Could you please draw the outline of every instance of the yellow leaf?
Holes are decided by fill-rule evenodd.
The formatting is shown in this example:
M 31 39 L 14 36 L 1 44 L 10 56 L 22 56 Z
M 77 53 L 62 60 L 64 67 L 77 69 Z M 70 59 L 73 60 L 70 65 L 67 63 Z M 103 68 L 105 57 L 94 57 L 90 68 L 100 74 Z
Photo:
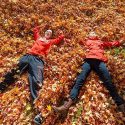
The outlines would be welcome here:
M 49 105 L 47 105 L 47 110 L 50 111 L 52 110 L 52 107 Z

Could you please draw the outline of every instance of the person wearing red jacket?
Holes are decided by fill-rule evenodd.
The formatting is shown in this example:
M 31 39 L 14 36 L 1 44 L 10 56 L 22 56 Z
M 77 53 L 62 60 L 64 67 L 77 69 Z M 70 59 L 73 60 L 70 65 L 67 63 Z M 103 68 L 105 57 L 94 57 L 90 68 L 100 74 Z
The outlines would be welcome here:
M 59 33 L 60 35 L 59 37 L 55 39 L 51 39 L 52 34 L 52 30 L 47 30 L 45 33 L 44 37 L 41 37 L 39 33 L 40 29 L 38 26 L 34 28 L 34 39 L 35 41 L 31 49 L 28 49 L 28 50 L 27 54 L 23 55 L 19 60 L 18 68 L 17 69 L 13 69 L 4 76 L 4 78 L 3 82 L 0 83 L 0 91 L 2 91 L 3 92 L 6 88 L 7 86 L 5 85 L 9 85 L 15 82 L 16 79 L 14 77 L 15 73 L 16 75 L 18 71 L 20 75 L 21 74 L 26 70 L 28 70 L 29 76 L 30 90 L 33 101 L 37 98 L 37 94 L 39 89 L 42 85 L 43 77 L 44 62 L 43 60 L 46 55 L 47 57 L 47 55 L 49 51 L 52 46 L 52 45 L 60 43 L 64 38 L 63 32 L 60 29 Z M 41 124 L 43 119 L 42 118 L 41 114 L 39 114 L 35 117 L 34 122 L 37 124 Z
M 89 36 L 85 41 L 82 41 L 82 44 L 84 44 L 86 49 L 86 56 L 84 64 L 82 66 L 82 70 L 78 77 L 77 78 L 75 83 L 70 93 L 70 96 L 67 102 L 66 102 L 61 106 L 59 107 L 53 106 L 53 109 L 57 112 L 61 112 L 69 109 L 69 108 L 77 98 L 80 90 L 82 87 L 87 77 L 92 70 L 94 70 L 103 82 L 104 86 L 106 87 L 110 94 L 113 99 L 117 105 L 119 110 L 125 113 L 125 102 L 119 95 L 116 89 L 116 88 L 112 82 L 111 77 L 107 68 L 104 62 L 107 62 L 107 58 L 104 55 L 104 49 L 105 47 L 120 46 L 121 43 L 122 45 L 123 40 L 111 42 L 102 42 L 98 37 L 95 32 L 91 32 L 90 31 Z

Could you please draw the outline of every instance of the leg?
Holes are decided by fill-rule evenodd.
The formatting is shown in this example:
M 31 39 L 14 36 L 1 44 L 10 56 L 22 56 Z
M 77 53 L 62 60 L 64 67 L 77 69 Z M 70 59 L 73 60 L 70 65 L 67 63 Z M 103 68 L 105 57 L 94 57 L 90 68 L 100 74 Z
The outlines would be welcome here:
M 6 73 L 6 76 L 5 74 L 3 82 L 0 83 L 0 90 L 3 92 L 7 87 L 8 86 L 13 83 L 18 79 L 13 77 L 15 76 L 15 75 L 20 73 L 20 70 L 22 72 L 25 66 L 25 68 L 28 66 L 26 62 L 27 59 L 26 56 L 22 56 L 24 57 L 20 58 L 19 63 L 16 68 L 12 69 L 10 72 Z
M 59 107 L 53 106 L 53 109 L 57 112 L 59 112 L 64 111 L 69 109 L 69 108 L 73 103 L 73 102 L 77 97 L 79 93 L 80 88 L 84 85 L 83 84 L 85 81 L 87 77 L 91 70 L 91 68 L 90 64 L 86 62 L 86 63 L 83 64 L 81 73 L 80 74 L 77 78 L 75 85 L 74 85 L 72 90 L 71 91 L 69 99 L 66 103 L 63 103 L 65 104 Z
M 34 100 L 37 98 L 37 93 L 38 89 L 42 86 L 43 76 L 43 71 L 44 65 L 43 61 L 34 56 L 30 56 L 30 60 L 29 64 L 30 62 L 29 67 L 29 76 L 30 90 L 33 101 Z
M 23 56 L 19 59 L 18 68 L 20 76 L 24 71 L 28 69 L 29 63 L 29 55 L 27 54 Z
M 120 105 L 124 103 L 124 101 L 119 95 L 115 86 L 114 85 L 113 83 L 112 85 L 111 77 L 108 70 L 107 71 L 106 65 L 102 62 L 99 63 L 99 64 L 94 67 L 96 68 L 94 68 L 96 72 L 99 76 L 101 80 L 102 80 L 105 87 L 106 87 L 113 99 L 116 103 L 118 105 Z
M 30 60 L 29 71 L 29 76 L 30 90 L 33 101 L 37 98 L 37 92 L 39 88 L 39 86 L 42 86 L 43 76 L 43 69 L 44 65 L 43 61 L 38 58 L 34 56 L 30 56 Z M 39 124 L 37 125 L 41 125 L 43 123 L 44 119 L 42 116 L 42 115 L 37 109 L 38 115 L 36 115 L 34 119 L 34 123 Z
M 86 63 L 83 64 L 81 73 L 80 74 L 77 78 L 74 86 L 73 87 L 72 91 L 71 89 L 70 97 L 72 100 L 76 99 L 79 93 L 80 88 L 84 85 L 83 84 L 85 81 L 91 70 L 90 64 L 86 62 Z

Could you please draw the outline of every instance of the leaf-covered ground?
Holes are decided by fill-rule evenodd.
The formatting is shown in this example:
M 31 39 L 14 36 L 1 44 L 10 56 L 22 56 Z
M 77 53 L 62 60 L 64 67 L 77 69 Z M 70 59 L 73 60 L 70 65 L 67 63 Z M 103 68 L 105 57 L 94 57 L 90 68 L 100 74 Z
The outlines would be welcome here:
M 108 92 L 104 87 L 96 74 L 93 71 L 87 79 L 80 93 L 78 102 L 73 106 L 69 110 L 67 114 L 56 114 L 52 111 L 51 106 L 54 105 L 59 105 L 67 98 L 77 76 L 81 69 L 81 65 L 83 62 L 85 52 L 84 47 L 79 44 L 80 40 L 85 38 L 88 32 L 93 28 L 101 38 L 103 40 L 117 40 L 123 37 L 125 38 L 125 0 L 53 0 L 2 0 L 0 3 L 0 82 L 3 78 L 2 76 L 8 71 L 16 66 L 18 60 L 22 55 L 26 53 L 27 49 L 32 45 L 33 41 L 33 35 L 32 30 L 35 25 L 43 25 L 41 34 L 43 34 L 45 30 L 49 28 L 54 31 L 54 37 L 57 36 L 56 30 L 60 29 L 63 30 L 67 38 L 72 40 L 69 42 L 63 42 L 57 46 L 53 46 L 49 54 L 46 59 L 46 63 L 44 71 L 44 84 L 42 89 L 40 90 L 38 99 L 35 103 L 35 107 L 39 108 L 43 114 L 46 118 L 46 119 L 43 125 L 125 125 L 125 119 L 122 113 L 118 113 L 116 110 L 116 106 L 113 101 Z M 17 82 L 12 84 L 5 92 L 0 94 L 0 125 L 33 125 L 32 119 L 34 118 L 35 113 L 31 103 L 29 88 L 29 84 L 27 80 L 27 74 L 24 74 Z M 110 48 L 106 50 L 106 54 L 109 60 L 107 66 L 112 76 L 113 82 L 117 87 L 120 95 L 125 99 L 125 48 L 121 47 L 117 48 Z

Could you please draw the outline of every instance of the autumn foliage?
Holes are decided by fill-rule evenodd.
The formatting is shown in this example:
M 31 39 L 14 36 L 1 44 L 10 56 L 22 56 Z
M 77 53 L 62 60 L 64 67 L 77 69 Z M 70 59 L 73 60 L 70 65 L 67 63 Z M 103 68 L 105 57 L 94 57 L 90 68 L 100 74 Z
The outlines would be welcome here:
M 26 53 L 27 49 L 31 47 L 33 42 L 33 28 L 37 25 L 41 25 L 41 34 L 43 34 L 46 29 L 52 29 L 54 33 L 53 37 L 56 37 L 58 29 L 62 29 L 66 37 L 71 40 L 70 42 L 64 41 L 57 46 L 53 46 L 49 54 L 46 58 L 46 62 L 44 72 L 44 84 L 42 88 L 39 92 L 39 96 L 35 103 L 35 107 L 39 109 L 46 118 L 44 125 L 124 125 L 125 119 L 122 113 L 118 113 L 116 110 L 116 106 L 113 101 L 108 92 L 102 84 L 97 75 L 93 71 L 87 79 L 80 93 L 78 102 L 69 109 L 68 113 L 64 114 L 58 114 L 54 113 L 51 107 L 53 105 L 61 105 L 68 96 L 71 89 L 78 74 L 81 70 L 81 66 L 83 62 L 85 52 L 83 46 L 79 44 L 79 40 L 84 40 L 88 32 L 93 29 L 100 37 L 103 41 L 108 40 L 110 41 L 125 38 L 125 1 L 121 0 L 51 0 L 3 0 L 0 3 L 0 69 L 0 81 L 2 81 L 4 74 L 12 68 L 16 67 L 17 61 L 22 55 Z M 0 125 L 33 125 L 32 120 L 34 118 L 35 114 L 31 101 L 29 89 L 29 84 L 27 80 L 27 74 L 25 73 L 17 82 L 12 84 L 4 93 L 0 93 Z M 125 48 L 121 47 L 117 48 L 110 48 L 106 50 L 106 54 L 109 60 L 107 66 L 112 76 L 113 82 L 117 87 L 120 95 L 125 99 Z

